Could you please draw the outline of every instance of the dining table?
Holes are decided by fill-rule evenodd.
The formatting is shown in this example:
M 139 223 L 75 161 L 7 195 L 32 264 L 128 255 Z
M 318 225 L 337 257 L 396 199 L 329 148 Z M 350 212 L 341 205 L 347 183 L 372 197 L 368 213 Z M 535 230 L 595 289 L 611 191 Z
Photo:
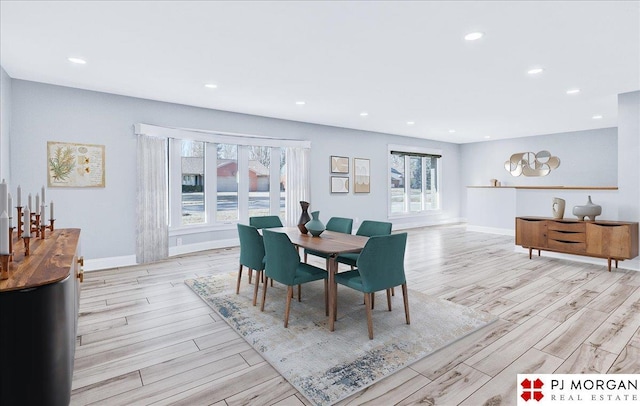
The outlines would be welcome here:
M 268 228 L 269 231 L 281 232 L 287 234 L 293 245 L 322 253 L 328 256 L 328 271 L 329 330 L 334 332 L 334 324 L 336 318 L 337 296 L 335 280 L 335 275 L 338 271 L 338 264 L 337 257 L 342 254 L 347 253 L 358 253 L 363 249 L 369 237 L 324 230 L 319 236 L 313 236 L 309 233 L 305 234 L 301 233 L 297 227 L 279 227 L 277 228 Z

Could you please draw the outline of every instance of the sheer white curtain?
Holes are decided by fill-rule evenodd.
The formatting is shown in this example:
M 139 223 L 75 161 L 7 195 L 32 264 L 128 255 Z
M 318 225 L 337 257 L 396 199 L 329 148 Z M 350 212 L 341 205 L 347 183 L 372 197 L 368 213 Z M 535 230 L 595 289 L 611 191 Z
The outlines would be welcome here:
M 137 142 L 137 205 L 136 209 L 137 219 L 136 257 L 137 264 L 155 261 L 168 257 L 168 203 L 167 138 L 139 135 Z
M 309 158 L 310 148 L 288 147 L 286 151 L 286 217 L 285 221 L 287 226 L 295 226 L 297 223 L 301 214 L 300 201 L 309 201 L 310 197 L 310 169 Z

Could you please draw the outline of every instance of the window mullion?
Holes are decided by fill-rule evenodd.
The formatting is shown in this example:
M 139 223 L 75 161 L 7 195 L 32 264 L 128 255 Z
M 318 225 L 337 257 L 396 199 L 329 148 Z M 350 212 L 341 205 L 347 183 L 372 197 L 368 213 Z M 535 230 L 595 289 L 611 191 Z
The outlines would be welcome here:
M 214 224 L 216 220 L 217 196 L 217 144 L 205 142 L 205 156 L 204 185 L 204 194 L 205 214 L 206 224 Z
M 249 177 L 249 147 L 245 145 L 238 145 L 237 150 L 237 164 L 238 172 L 237 170 L 238 193 L 238 212 L 239 220 L 241 223 L 248 224 L 249 216 L 249 188 L 250 184 Z
M 170 216 L 169 221 L 170 227 L 178 227 L 182 225 L 182 161 L 181 156 L 182 140 L 176 139 L 169 139 L 169 186 L 169 198 Z
M 280 148 L 271 147 L 270 150 L 269 184 L 270 182 L 269 191 L 269 199 L 270 215 L 280 215 Z

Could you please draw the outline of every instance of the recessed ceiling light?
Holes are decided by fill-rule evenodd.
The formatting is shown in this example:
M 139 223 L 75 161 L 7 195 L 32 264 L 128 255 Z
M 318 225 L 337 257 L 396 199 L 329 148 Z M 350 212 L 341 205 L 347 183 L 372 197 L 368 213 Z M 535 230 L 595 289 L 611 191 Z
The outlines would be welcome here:
M 454 133 L 457 131 L 454 129 L 449 129 L 448 132 L 450 133 Z
M 534 68 L 527 71 L 527 73 L 531 75 L 535 75 L 543 72 L 545 70 L 542 68 Z
M 574 89 L 570 89 L 565 92 L 568 94 L 575 94 L 580 93 L 580 89 L 576 88 Z
M 487 136 L 489 135 L 483 137 L 486 139 L 490 139 L 491 137 L 492 136 Z
M 304 101 L 296 101 L 295 104 L 298 105 L 304 105 L 307 103 Z
M 597 119 L 595 120 L 601 119 L 604 117 L 601 115 L 595 115 L 591 117 L 593 118 L 591 119 Z
M 68 60 L 69 61 L 76 64 L 86 64 L 86 60 L 85 60 L 81 58 L 73 57 L 69 57 Z
M 366 112 L 362 112 L 361 111 L 360 116 L 364 116 L 362 117 L 368 116 L 368 113 Z
M 479 39 L 483 37 L 484 33 L 480 32 L 473 32 L 465 35 L 464 39 L 468 41 L 474 41 Z
M 407 125 L 413 125 L 416 123 L 413 121 L 407 121 Z
M 212 83 L 208 83 L 203 86 L 210 89 L 216 89 L 217 87 L 217 85 Z

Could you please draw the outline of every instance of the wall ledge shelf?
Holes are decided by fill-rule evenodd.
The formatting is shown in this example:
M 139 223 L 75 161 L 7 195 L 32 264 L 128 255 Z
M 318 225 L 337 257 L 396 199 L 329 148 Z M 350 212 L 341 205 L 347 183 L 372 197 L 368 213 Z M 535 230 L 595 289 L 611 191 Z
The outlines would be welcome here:
M 499 189 L 517 189 L 542 190 L 618 190 L 618 186 L 467 186 L 467 188 L 476 188 Z

